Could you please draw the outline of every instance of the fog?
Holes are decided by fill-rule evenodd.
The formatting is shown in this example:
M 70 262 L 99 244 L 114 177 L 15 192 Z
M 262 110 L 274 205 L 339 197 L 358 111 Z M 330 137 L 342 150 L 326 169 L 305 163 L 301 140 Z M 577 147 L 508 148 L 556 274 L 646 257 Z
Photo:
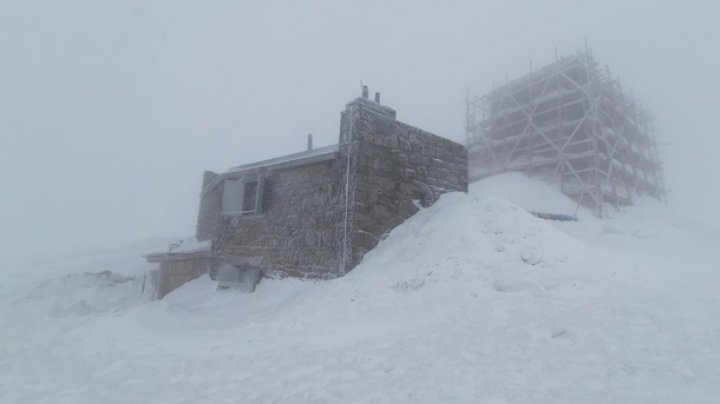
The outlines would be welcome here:
M 565 56 L 588 43 L 598 61 L 611 69 L 654 116 L 662 149 L 671 206 L 694 221 L 720 224 L 718 211 L 720 159 L 716 157 L 720 132 L 720 26 L 718 1 L 543 1 L 446 1 L 284 2 L 92 1 L 31 2 L 20 0 L 0 2 L 0 254 L 23 254 L 81 248 L 85 245 L 169 235 L 193 234 L 203 169 L 215 170 L 304 149 L 306 133 L 312 132 L 317 147 L 337 142 L 339 114 L 346 102 L 359 95 L 361 82 L 382 93 L 382 102 L 398 110 L 398 119 L 458 141 L 464 140 L 464 94 L 486 92 L 498 83 L 554 61 L 556 52 Z

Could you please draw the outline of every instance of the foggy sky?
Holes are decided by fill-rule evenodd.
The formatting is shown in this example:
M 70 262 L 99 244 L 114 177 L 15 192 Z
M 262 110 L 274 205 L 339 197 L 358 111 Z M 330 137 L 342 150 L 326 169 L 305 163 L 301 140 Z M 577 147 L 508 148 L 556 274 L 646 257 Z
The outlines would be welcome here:
M 464 101 L 466 89 L 479 94 L 506 80 L 553 61 L 555 49 L 564 56 L 582 47 L 585 37 L 599 62 L 607 65 L 643 103 L 655 119 L 663 151 L 672 208 L 709 222 L 720 223 L 718 212 L 720 111 L 720 24 L 720 2 L 714 1 L 412 1 L 314 2 L 169 1 L 0 1 L 0 255 L 41 252 L 117 240 L 135 240 L 150 236 L 191 235 L 194 231 L 202 172 L 206 169 L 220 171 L 235 165 L 303 150 L 307 132 L 314 133 L 316 147 L 337 142 L 339 114 L 346 102 L 359 95 L 361 81 L 382 94 L 382 102 L 396 109 L 400 120 L 458 141 L 464 140 Z

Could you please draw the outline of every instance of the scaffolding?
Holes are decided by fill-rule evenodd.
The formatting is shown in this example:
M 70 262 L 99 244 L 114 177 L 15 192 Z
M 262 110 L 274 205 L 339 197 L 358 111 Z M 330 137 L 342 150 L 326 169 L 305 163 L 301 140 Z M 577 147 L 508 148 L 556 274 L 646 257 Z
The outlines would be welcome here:
M 491 175 L 513 171 L 520 171 L 558 184 L 563 192 L 581 204 L 594 210 L 602 218 L 608 206 L 617 207 L 633 204 L 635 197 L 646 195 L 665 201 L 666 197 L 661 165 L 652 120 L 632 94 L 623 91 L 619 80 L 612 78 L 608 67 L 600 68 L 589 50 L 571 56 L 557 59 L 555 63 L 493 89 L 488 95 L 469 97 L 466 102 L 466 128 L 470 167 L 470 180 L 475 181 Z

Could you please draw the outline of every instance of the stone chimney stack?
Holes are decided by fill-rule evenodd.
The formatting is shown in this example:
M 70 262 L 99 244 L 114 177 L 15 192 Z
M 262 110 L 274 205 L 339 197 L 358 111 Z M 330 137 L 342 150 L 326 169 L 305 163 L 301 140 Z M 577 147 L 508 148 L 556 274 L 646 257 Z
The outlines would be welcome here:
M 313 137 L 312 133 L 308 133 L 307 138 L 307 150 L 309 151 L 313 149 Z

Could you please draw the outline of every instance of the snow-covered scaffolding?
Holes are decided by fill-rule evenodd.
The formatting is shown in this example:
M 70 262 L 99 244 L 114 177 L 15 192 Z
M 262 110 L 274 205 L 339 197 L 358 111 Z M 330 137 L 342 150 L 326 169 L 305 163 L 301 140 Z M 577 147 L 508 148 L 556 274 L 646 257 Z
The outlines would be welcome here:
M 666 197 L 658 151 L 651 119 L 634 97 L 623 90 L 618 80 L 612 78 L 608 68 L 600 68 L 588 50 L 569 57 L 565 57 L 548 66 L 494 89 L 487 95 L 467 98 L 467 141 L 469 152 L 470 180 L 474 181 L 494 174 L 511 171 L 521 171 L 558 183 L 563 192 L 582 204 L 594 208 L 599 217 L 603 215 L 603 205 L 619 206 L 631 204 L 636 196 L 649 195 L 662 200 Z

